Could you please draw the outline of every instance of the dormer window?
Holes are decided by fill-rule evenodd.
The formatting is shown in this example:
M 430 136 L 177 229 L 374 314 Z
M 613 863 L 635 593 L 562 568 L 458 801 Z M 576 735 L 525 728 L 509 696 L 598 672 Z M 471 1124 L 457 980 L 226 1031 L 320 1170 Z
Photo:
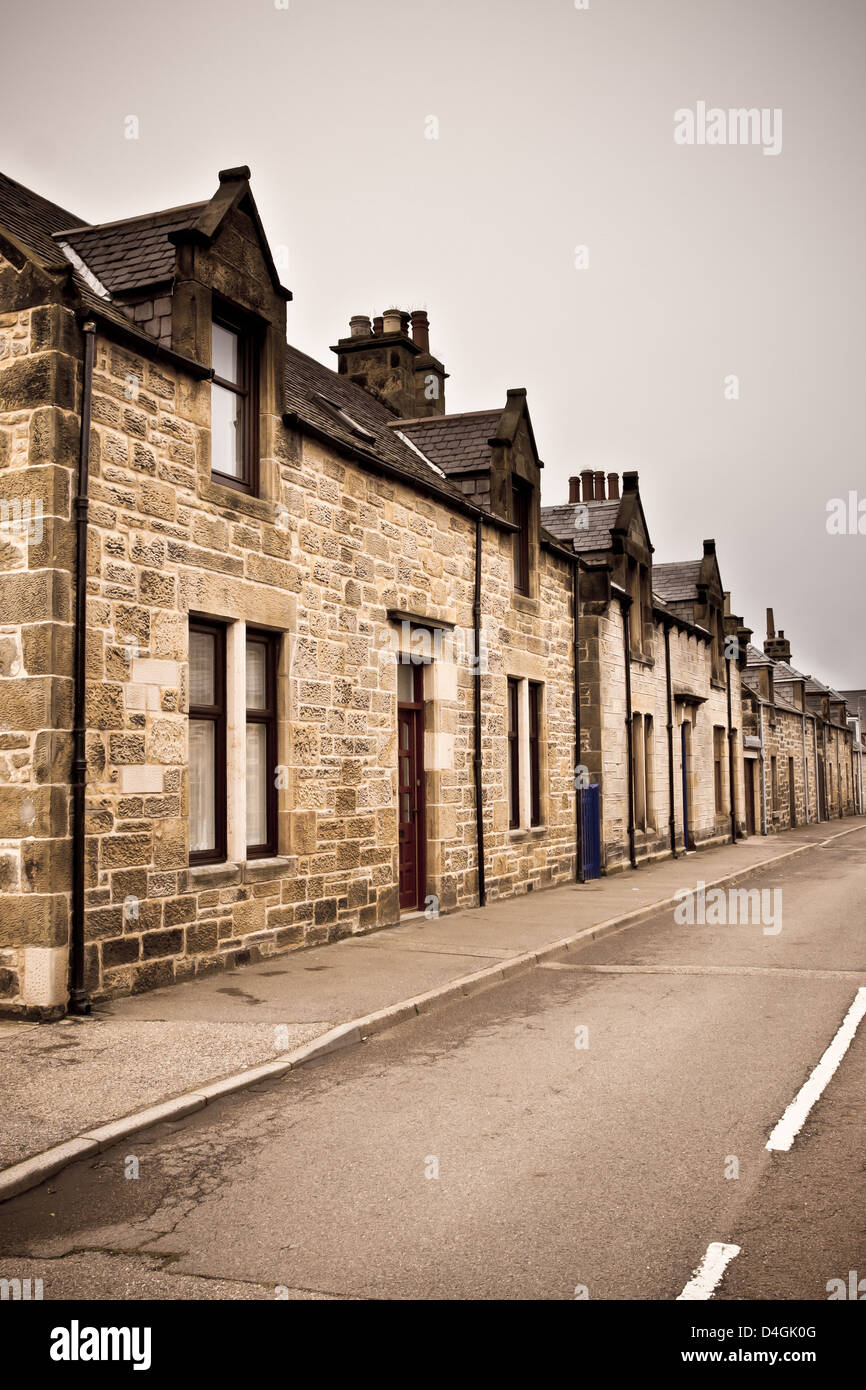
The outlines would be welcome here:
M 528 596 L 530 592 L 530 529 L 532 494 L 531 485 L 515 477 L 512 481 L 512 519 L 518 528 L 513 535 L 513 583 L 516 592 Z
M 214 372 L 211 399 L 211 469 L 217 481 L 244 491 L 255 492 L 257 484 L 258 441 L 257 358 L 256 341 L 253 331 L 241 318 L 227 311 L 215 313 L 212 324 L 212 365 Z

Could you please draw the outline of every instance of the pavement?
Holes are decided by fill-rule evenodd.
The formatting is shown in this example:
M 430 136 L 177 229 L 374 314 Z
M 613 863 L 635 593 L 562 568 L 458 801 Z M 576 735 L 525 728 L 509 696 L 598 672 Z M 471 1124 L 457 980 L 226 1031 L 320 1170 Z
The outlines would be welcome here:
M 712 1297 L 723 1300 L 826 1300 L 834 1280 L 866 1279 L 866 1174 L 861 1153 L 866 1106 L 866 1027 L 861 1027 L 799 1128 L 789 1152 L 767 1151 L 768 1138 L 821 1059 L 866 980 L 866 827 L 782 859 L 781 841 L 761 846 L 781 851 L 751 882 L 782 894 L 782 930 L 767 935 L 759 924 L 683 926 L 668 907 L 625 930 L 603 932 L 577 949 L 376 1034 L 331 1058 L 320 1058 L 98 1152 L 4 1204 L 0 1226 L 0 1277 L 44 1279 L 44 1299 L 504 1299 L 677 1300 L 714 1246 L 737 1250 Z M 548 936 L 574 922 L 569 907 L 581 893 L 563 888 L 524 906 L 544 910 Z M 686 862 L 690 881 L 712 881 L 707 854 Z M 368 1007 L 374 997 L 358 993 L 346 1007 Z M 638 874 L 600 887 L 634 888 Z M 798 1327 L 809 1319 L 798 1312 L 782 1320 Z M 528 928 L 515 915 L 521 950 Z M 393 948 L 416 960 L 428 950 Z
M 772 837 L 753 837 L 580 885 L 574 884 L 454 913 L 433 921 L 417 914 L 386 930 L 280 956 L 162 990 L 96 1005 L 91 1018 L 68 1018 L 52 1024 L 0 1023 L 0 1064 L 4 1082 L 0 1102 L 0 1170 L 46 1154 L 53 1147 L 95 1131 L 103 1148 L 108 1139 L 98 1128 L 225 1079 L 228 1090 L 262 1079 L 255 1068 L 309 1055 L 309 1046 L 335 1030 L 382 1010 L 381 1027 L 394 1021 L 387 1012 L 432 991 L 443 1005 L 467 978 L 499 966 L 532 969 L 534 957 L 580 935 L 614 932 L 664 908 L 680 890 L 752 873 L 794 855 L 816 855 L 824 845 L 866 827 L 866 817 L 809 825 Z M 128 1132 L 144 1127 L 130 1119 Z

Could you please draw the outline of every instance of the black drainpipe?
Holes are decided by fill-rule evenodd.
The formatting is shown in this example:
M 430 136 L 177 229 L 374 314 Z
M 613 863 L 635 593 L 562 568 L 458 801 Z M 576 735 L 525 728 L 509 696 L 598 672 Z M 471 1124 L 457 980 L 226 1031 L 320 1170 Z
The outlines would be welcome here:
M 73 678 L 74 692 L 72 780 L 72 911 L 70 947 L 70 988 L 68 1010 L 72 1015 L 89 1015 L 91 1008 L 85 985 L 85 848 L 86 725 L 85 712 L 86 649 L 86 597 L 88 530 L 88 496 L 93 372 L 95 355 L 95 323 L 87 322 L 83 327 L 85 345 L 83 371 L 79 463 L 75 506 L 77 537 L 75 592 Z
M 663 621 L 664 630 L 666 669 L 668 768 L 670 814 L 669 819 L 669 830 L 671 853 L 674 859 L 678 858 L 676 843 L 675 808 L 675 784 L 673 738 L 673 711 L 672 680 L 670 650 L 670 621 Z
M 626 710 L 625 720 L 626 730 L 628 798 L 629 813 L 628 834 L 630 865 L 636 869 L 634 799 L 633 769 L 632 703 L 631 694 L 629 612 L 632 602 L 631 596 L 627 594 L 617 595 L 621 607 L 623 628 Z
M 575 877 L 577 882 L 585 882 L 582 861 L 582 840 L 581 795 L 579 780 L 579 770 L 581 766 L 581 719 L 580 696 L 579 617 L 579 559 L 575 557 L 572 570 L 573 634 L 573 670 L 575 721 L 575 752 L 574 756 L 575 774 L 576 855 Z
M 473 610 L 474 632 L 474 756 L 473 760 L 474 768 L 479 906 L 486 906 L 485 860 L 482 793 L 482 739 L 481 716 L 481 614 L 482 552 L 482 519 L 480 513 L 476 517 L 475 554 L 475 580 Z
M 734 732 L 732 726 L 731 664 L 731 659 L 729 655 L 726 659 L 727 693 L 727 729 L 729 756 L 729 774 L 731 835 L 732 843 L 736 843 L 738 837 L 737 833 L 735 799 L 735 761 Z

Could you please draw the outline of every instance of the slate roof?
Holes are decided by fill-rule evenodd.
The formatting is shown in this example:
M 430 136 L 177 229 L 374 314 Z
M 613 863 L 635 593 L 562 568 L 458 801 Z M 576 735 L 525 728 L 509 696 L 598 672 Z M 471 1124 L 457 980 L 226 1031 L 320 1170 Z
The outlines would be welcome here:
M 750 643 L 747 646 L 747 667 L 767 667 L 774 668 L 776 663 L 762 651 Z
M 324 431 L 331 437 L 374 454 L 427 484 L 432 482 L 465 504 L 468 500 L 464 493 L 428 463 L 391 428 L 394 423 L 393 413 L 365 390 L 292 346 L 287 344 L 285 407 L 287 412 L 295 412 L 301 421 Z M 351 424 L 339 413 L 340 409 L 374 438 L 365 438 L 351 428 Z M 329 408 L 327 401 L 333 402 L 337 409 Z
M 803 681 L 809 679 L 804 674 L 799 672 L 788 663 L 781 660 L 775 661 L 775 679 L 782 682 Z
M 654 592 L 667 601 L 673 603 L 691 600 L 697 596 L 697 585 L 700 575 L 702 561 L 692 561 L 674 562 L 652 565 L 652 584 Z
M 60 229 L 88 226 L 83 220 L 8 177 L 0 172 L 0 225 L 4 226 L 34 253 L 44 267 L 53 268 L 66 265 L 67 261 L 62 251 L 53 240 L 53 234 Z
M 862 721 L 866 724 L 866 690 L 845 690 L 840 693 L 848 702 L 849 711 L 854 714 L 859 714 Z
M 189 227 L 195 222 L 206 204 L 197 204 L 121 221 L 79 228 L 64 229 L 54 233 L 55 241 L 68 243 L 106 289 L 111 293 L 126 293 L 139 288 L 170 281 L 174 273 L 176 248 L 168 239 L 169 232 Z
M 419 420 L 392 421 L 392 428 L 406 435 L 423 454 L 446 473 L 460 473 L 489 467 L 491 459 L 490 438 L 495 436 L 503 411 L 499 409 L 459 414 L 438 416 Z
M 619 513 L 621 500 L 602 501 L 542 507 L 541 517 L 544 527 L 560 541 L 571 542 L 575 551 L 579 553 L 588 553 L 608 550 L 610 546 L 610 534 Z M 587 524 L 584 528 L 578 524 L 585 519 Z

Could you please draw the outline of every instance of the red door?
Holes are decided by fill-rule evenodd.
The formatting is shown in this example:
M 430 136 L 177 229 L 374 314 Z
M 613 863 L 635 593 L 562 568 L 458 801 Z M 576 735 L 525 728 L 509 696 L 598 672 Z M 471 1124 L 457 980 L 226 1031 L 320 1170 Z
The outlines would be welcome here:
M 425 841 L 423 735 L 423 667 L 419 665 L 405 673 L 409 689 L 400 692 L 412 696 L 411 700 L 398 702 L 398 814 L 399 836 L 399 892 L 401 909 L 419 908 L 423 905 L 425 893 Z

